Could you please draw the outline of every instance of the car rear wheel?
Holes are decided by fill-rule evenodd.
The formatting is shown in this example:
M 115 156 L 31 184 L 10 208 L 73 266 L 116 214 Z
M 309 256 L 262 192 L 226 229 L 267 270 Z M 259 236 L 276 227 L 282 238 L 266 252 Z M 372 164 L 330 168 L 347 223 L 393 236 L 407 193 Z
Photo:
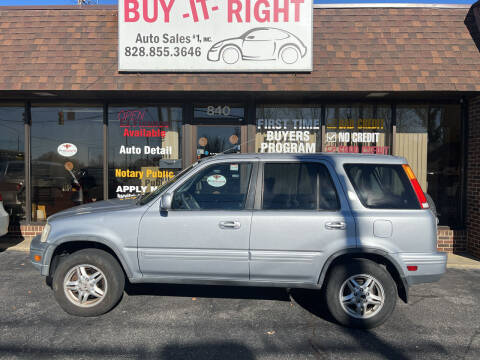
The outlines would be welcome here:
M 280 59 L 286 64 L 293 64 L 297 62 L 300 58 L 301 56 L 300 52 L 296 46 L 291 45 L 287 45 L 280 50 Z
M 76 252 L 62 259 L 55 271 L 52 284 L 55 297 L 60 306 L 68 313 L 73 315 L 86 317 L 91 316 L 97 316 L 105 313 L 112 309 L 119 301 L 123 293 L 125 282 L 124 274 L 117 260 L 110 254 L 102 250 L 96 249 L 84 249 Z
M 238 62 L 240 60 L 241 56 L 239 49 L 234 46 L 228 46 L 222 50 L 221 57 L 223 61 L 227 64 L 234 64 Z
M 365 259 L 354 259 L 354 260 L 336 265 L 331 271 L 327 284 L 325 293 L 327 305 L 330 312 L 337 322 L 345 326 L 360 328 L 372 328 L 380 325 L 388 319 L 395 307 L 397 295 L 396 284 L 388 272 L 380 265 L 372 261 Z

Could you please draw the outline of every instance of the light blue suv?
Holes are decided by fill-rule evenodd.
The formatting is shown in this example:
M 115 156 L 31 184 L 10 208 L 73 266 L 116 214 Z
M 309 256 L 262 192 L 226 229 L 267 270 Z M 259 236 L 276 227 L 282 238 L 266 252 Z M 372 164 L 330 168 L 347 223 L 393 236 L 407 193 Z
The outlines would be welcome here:
M 35 238 L 31 245 L 31 261 L 51 283 L 55 297 L 62 308 L 70 314 L 81 316 L 96 316 L 111 310 L 121 298 L 126 280 L 132 283 L 221 284 L 251 286 L 295 287 L 320 289 L 327 307 L 337 322 L 347 326 L 369 328 L 382 324 L 393 311 L 398 295 L 407 302 L 409 285 L 438 280 L 446 269 L 446 254 L 437 252 L 436 219 L 414 174 L 403 158 L 388 156 L 328 154 L 298 155 L 294 154 L 233 154 L 207 158 L 187 168 L 169 183 L 154 192 L 134 200 L 110 200 L 80 206 L 51 216 L 41 236 Z

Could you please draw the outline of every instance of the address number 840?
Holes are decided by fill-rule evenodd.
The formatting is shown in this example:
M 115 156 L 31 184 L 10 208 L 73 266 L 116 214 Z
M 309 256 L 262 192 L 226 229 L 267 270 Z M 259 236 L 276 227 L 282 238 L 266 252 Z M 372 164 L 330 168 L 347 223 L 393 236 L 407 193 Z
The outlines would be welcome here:
M 125 56 L 130 57 L 167 57 L 171 56 L 176 57 L 185 57 L 189 56 L 194 57 L 201 57 L 201 47 L 171 47 L 165 46 L 161 47 L 140 47 L 132 46 L 134 47 L 126 46 L 124 52 Z

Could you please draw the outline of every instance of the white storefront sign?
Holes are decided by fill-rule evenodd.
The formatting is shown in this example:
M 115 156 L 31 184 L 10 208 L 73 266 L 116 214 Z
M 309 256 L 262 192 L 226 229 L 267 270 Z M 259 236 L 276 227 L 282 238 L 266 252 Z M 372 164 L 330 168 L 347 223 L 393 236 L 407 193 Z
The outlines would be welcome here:
M 312 71 L 313 0 L 119 0 L 119 71 L 164 72 L 295 72 Z

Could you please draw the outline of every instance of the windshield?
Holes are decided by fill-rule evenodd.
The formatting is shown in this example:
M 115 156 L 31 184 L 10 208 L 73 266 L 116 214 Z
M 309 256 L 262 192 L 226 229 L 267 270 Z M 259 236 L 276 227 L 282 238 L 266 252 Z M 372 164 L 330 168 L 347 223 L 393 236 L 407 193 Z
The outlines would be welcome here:
M 168 187 L 177 181 L 186 173 L 195 166 L 198 162 L 196 162 L 183 170 L 176 176 L 172 179 L 161 186 L 154 191 L 139 198 L 138 204 L 143 205 L 147 204 L 148 203 L 154 199 L 162 192 Z

